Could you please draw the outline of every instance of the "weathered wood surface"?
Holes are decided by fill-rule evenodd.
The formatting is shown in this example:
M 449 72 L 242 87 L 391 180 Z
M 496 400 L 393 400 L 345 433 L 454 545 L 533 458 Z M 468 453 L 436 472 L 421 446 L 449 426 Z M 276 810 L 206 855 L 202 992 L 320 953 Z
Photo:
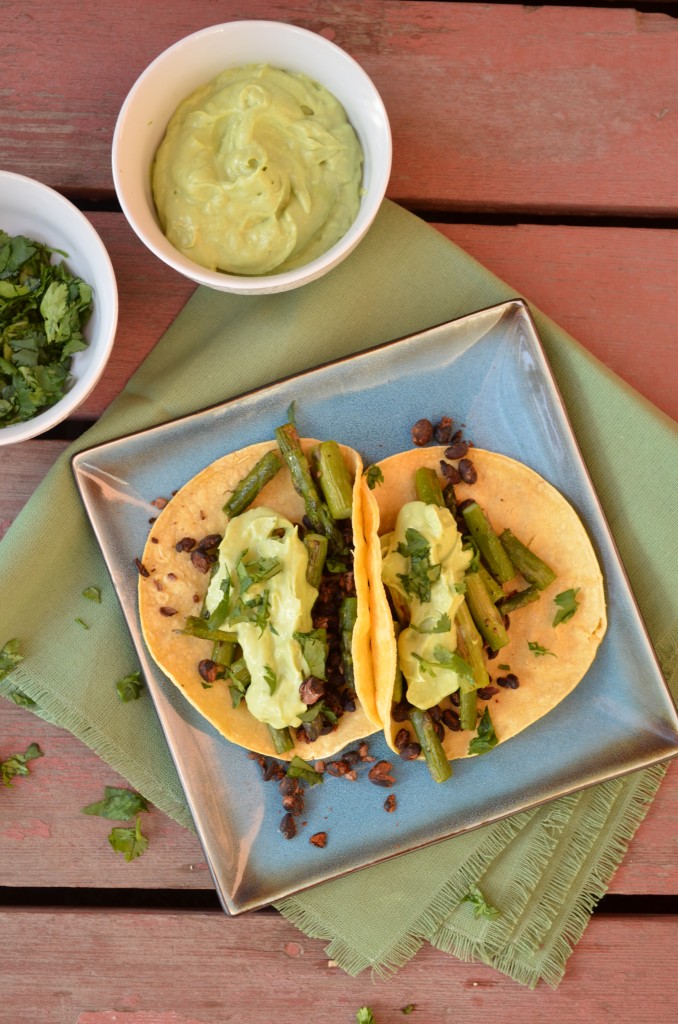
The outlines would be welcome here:
M 667 414 L 678 419 L 678 347 L 675 342 L 675 325 L 678 320 L 678 299 L 675 284 L 678 274 L 678 233 L 668 230 L 533 225 L 505 226 L 463 224 L 437 225 L 438 229 L 559 323 L 606 365 Z M 81 419 L 96 419 L 118 393 L 193 293 L 194 286 L 147 252 L 120 214 L 101 213 L 89 216 L 109 250 L 116 271 L 119 293 L 119 324 L 113 353 L 101 381 L 75 415 Z
M 45 756 L 30 763 L 30 776 L 15 780 L 14 786 L 0 793 L 0 885 L 50 887 L 91 887 L 167 889 L 212 889 L 212 884 L 197 838 L 155 809 L 143 819 L 143 830 L 151 842 L 144 856 L 129 864 L 113 852 L 106 840 L 112 824 L 104 819 L 82 815 L 82 807 L 101 798 L 104 785 L 129 786 L 78 739 L 6 701 L 0 699 L 0 759 L 25 750 L 31 742 L 38 742 Z M 674 895 L 678 889 L 678 836 L 674 825 L 678 818 L 678 763 L 673 764 L 609 889 L 616 894 Z
M 355 57 L 373 78 L 391 115 L 395 145 L 390 197 L 428 209 L 553 213 L 674 215 L 678 212 L 675 172 L 678 161 L 678 114 L 674 105 L 678 75 L 678 22 L 667 15 L 623 9 L 361 0 L 344 3 L 225 0 L 216 7 L 210 0 L 169 0 L 161 5 L 124 0 L 109 4 L 15 0 L 3 5 L 3 51 L 12 57 L 4 66 L 0 120 L 4 167 L 39 178 L 66 191 L 98 196 L 111 189 L 110 146 L 117 113 L 129 88 L 150 61 L 167 46 L 187 34 L 212 23 L 241 18 L 268 18 L 292 22 L 329 36 Z
M 2 1019 L 13 1024 L 198 1024 L 224 1024 L 229 1021 L 251 1024 L 355 1024 L 357 1008 L 370 1005 L 378 1024 L 401 1024 L 405 1007 L 412 1022 L 482 1024 L 492 1019 L 507 1024 L 538 1024 L 546 1019 L 571 1024 L 674 1024 L 678 985 L 675 967 L 675 926 L 670 919 L 657 916 L 638 917 L 630 930 L 627 919 L 613 916 L 593 919 L 569 961 L 566 977 L 555 991 L 543 985 L 535 992 L 506 982 L 497 972 L 482 965 L 463 964 L 426 946 L 392 978 L 373 981 L 367 973 L 351 979 L 329 962 L 322 941 L 307 939 L 276 914 L 258 914 L 230 920 L 218 913 L 94 911 L 7 910 L 0 913 L 3 940 L 3 1006 L 15 1011 Z

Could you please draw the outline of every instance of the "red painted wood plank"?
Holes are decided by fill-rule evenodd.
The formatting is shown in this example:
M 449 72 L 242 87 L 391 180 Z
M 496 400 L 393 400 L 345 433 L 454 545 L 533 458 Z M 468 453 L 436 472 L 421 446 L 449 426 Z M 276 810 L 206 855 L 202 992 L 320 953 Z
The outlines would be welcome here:
M 64 730 L 51 726 L 7 701 L 0 699 L 0 760 L 13 753 L 25 750 L 31 742 L 38 742 L 45 756 L 31 763 L 31 776 L 16 780 L 15 785 L 3 792 L 0 802 L 0 885 L 14 886 L 212 889 L 211 879 L 196 838 L 155 809 L 143 819 L 143 832 L 151 839 L 146 854 L 129 865 L 112 852 L 106 839 L 112 823 L 83 815 L 80 808 L 102 797 L 104 785 L 129 786 L 90 750 Z M 621 894 L 673 895 L 678 891 L 678 841 L 674 824 L 678 817 L 678 762 L 671 769 L 610 886 L 610 892 Z
M 675 325 L 678 320 L 678 301 L 675 283 L 678 270 L 678 233 L 667 230 L 520 225 L 508 226 L 455 224 L 437 228 L 542 309 L 614 371 L 670 416 L 678 419 L 678 347 L 675 343 Z M 82 418 L 98 418 L 182 308 L 195 287 L 147 252 L 119 214 L 92 214 L 91 219 L 109 249 L 117 276 L 120 300 L 119 326 L 113 353 L 104 376 L 76 415 Z
M 608 1024 L 613 1021 L 641 1024 L 674 1024 L 678 993 L 674 953 L 676 917 L 601 917 L 592 921 L 569 961 L 565 978 L 555 991 L 541 984 L 535 994 L 485 965 L 464 964 L 427 946 L 388 980 L 373 980 L 367 972 L 353 979 L 329 962 L 321 941 L 308 939 L 276 914 L 257 914 L 229 920 L 221 914 L 12 910 L 0 913 L 3 942 L 3 1002 L 8 1022 L 66 1024 L 221 1024 L 225 1021 L 245 1021 L 249 1024 L 354 1024 L 358 1007 L 371 1006 L 377 1024 L 401 1024 L 407 1006 L 415 1022 L 463 1021 L 472 1024 L 493 1020 L 508 1024 L 537 1024 L 545 1019 L 576 1024 Z
M 674 167 L 678 166 L 678 120 L 674 102 L 678 72 L 678 22 L 667 16 L 620 9 L 371 0 L 338 4 L 252 0 L 246 5 L 228 0 L 217 9 L 207 0 L 166 0 L 159 19 L 155 5 L 123 0 L 111 5 L 53 4 L 40 0 L 27 5 L 14 1 L 4 13 L 2 43 L 12 58 L 5 69 L 0 120 L 4 166 L 71 191 L 95 194 L 111 191 L 110 146 L 115 119 L 128 89 L 144 68 L 162 49 L 186 34 L 219 20 L 247 17 L 290 21 L 327 35 L 353 55 L 373 77 L 389 109 L 394 135 L 394 162 L 390 196 L 406 203 L 436 209 L 677 215 Z

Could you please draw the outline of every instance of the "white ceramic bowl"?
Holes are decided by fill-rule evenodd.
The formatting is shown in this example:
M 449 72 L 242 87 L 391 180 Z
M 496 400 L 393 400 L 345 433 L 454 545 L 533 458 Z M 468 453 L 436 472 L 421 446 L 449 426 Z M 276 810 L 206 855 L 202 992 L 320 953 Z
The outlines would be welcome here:
M 359 64 L 339 47 L 318 34 L 281 22 L 259 21 L 236 21 L 205 28 L 177 42 L 158 56 L 138 78 L 122 106 L 115 129 L 112 150 L 112 169 L 116 192 L 126 218 L 143 243 L 163 261 L 193 281 L 215 289 L 242 294 L 274 293 L 294 288 L 320 277 L 343 260 L 366 234 L 382 202 L 390 174 L 392 146 L 388 115 L 376 88 Z M 248 277 L 222 273 L 203 268 L 180 253 L 164 236 L 158 220 L 151 192 L 151 165 L 170 119 L 180 102 L 199 86 L 206 83 L 229 67 L 263 62 L 284 70 L 302 72 L 321 83 L 341 102 L 364 150 L 363 195 L 358 215 L 347 233 L 326 253 L 302 267 L 282 273 Z
M 93 311 L 83 331 L 89 347 L 73 356 L 71 366 L 72 380 L 64 397 L 52 406 L 23 423 L 0 427 L 0 446 L 32 438 L 49 430 L 69 416 L 86 398 L 98 382 L 110 356 L 116 332 L 118 312 L 118 296 L 115 274 L 107 251 L 100 237 L 86 217 L 64 196 L 38 181 L 12 172 L 0 171 L 0 228 L 10 235 L 22 234 L 68 254 L 66 258 L 58 254 L 53 257 L 53 261 L 64 262 L 70 273 L 83 279 L 93 287 Z

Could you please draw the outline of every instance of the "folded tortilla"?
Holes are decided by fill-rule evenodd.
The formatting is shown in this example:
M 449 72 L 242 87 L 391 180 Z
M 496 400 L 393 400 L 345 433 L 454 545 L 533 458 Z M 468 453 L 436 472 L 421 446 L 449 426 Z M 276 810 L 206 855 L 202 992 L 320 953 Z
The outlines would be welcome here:
M 526 465 L 494 452 L 473 448 L 467 452 L 479 475 L 475 484 L 455 484 L 457 502 L 473 498 L 483 509 L 497 534 L 508 528 L 556 572 L 558 578 L 542 592 L 539 600 L 510 614 L 509 643 L 487 662 L 491 685 L 508 672 L 497 667 L 506 664 L 519 681 L 518 689 L 501 688 L 488 701 L 478 700 L 479 711 L 487 705 L 500 744 L 546 715 L 576 687 L 594 660 L 607 625 L 603 578 L 593 547 L 580 518 L 565 498 L 550 484 Z M 417 448 L 391 457 L 378 464 L 384 479 L 371 490 L 363 481 L 363 517 L 367 541 L 374 678 L 377 706 L 389 746 L 395 751 L 394 737 L 407 723 L 393 721 L 391 713 L 397 661 L 397 648 L 391 611 L 381 576 L 382 558 L 379 536 L 393 530 L 401 506 L 416 499 L 414 477 L 416 468 L 425 465 L 437 471 L 446 447 Z M 449 759 L 466 757 L 474 731 L 445 731 L 443 746 Z M 577 587 L 577 611 L 570 620 L 554 627 L 555 595 Z M 519 577 L 503 586 L 506 593 L 525 588 L 526 583 Z M 538 655 L 527 646 L 535 642 L 552 653 Z
M 352 512 L 357 619 L 353 633 L 352 650 L 357 698 L 356 711 L 343 713 L 335 730 L 311 743 L 295 740 L 295 748 L 286 754 L 275 753 L 266 725 L 251 715 L 244 700 L 234 709 L 227 680 L 219 679 L 206 689 L 196 667 L 201 660 L 211 658 L 213 642 L 179 634 L 187 616 L 198 616 L 210 581 L 210 573 L 201 573 L 193 564 L 188 553 L 175 550 L 178 542 L 187 536 L 198 541 L 211 534 L 223 535 L 227 520 L 222 510 L 232 491 L 268 450 L 276 449 L 275 442 L 263 442 L 223 456 L 190 480 L 175 494 L 153 524 L 141 559 L 143 568 L 138 583 L 139 616 L 145 641 L 152 658 L 192 705 L 228 740 L 255 752 L 288 760 L 297 754 L 307 760 L 327 757 L 354 741 L 377 731 L 381 724 L 376 707 L 370 648 L 369 606 L 366 567 L 367 553 L 362 527 L 361 457 L 353 449 L 340 445 L 346 463 L 354 479 Z M 267 506 L 294 523 L 300 523 L 305 511 L 303 502 L 294 489 L 289 471 L 285 465 L 262 490 L 250 507 Z M 302 438 L 302 446 L 307 453 L 318 441 Z

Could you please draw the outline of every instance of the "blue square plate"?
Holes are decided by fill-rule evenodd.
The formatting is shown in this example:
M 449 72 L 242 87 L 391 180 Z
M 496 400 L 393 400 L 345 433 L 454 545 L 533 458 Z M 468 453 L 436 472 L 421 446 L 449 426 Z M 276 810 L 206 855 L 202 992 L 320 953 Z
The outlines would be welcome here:
M 678 720 L 526 305 L 516 299 L 302 374 L 184 418 L 83 451 L 72 460 L 75 477 L 119 597 L 224 909 L 233 915 L 259 907 L 321 881 L 484 824 L 595 783 L 662 761 L 678 753 Z M 282 813 L 277 784 L 264 782 L 259 768 L 240 747 L 228 743 L 200 717 L 157 668 L 145 649 L 137 614 L 135 557 L 143 550 L 154 496 L 176 490 L 206 465 L 231 450 L 271 438 L 294 400 L 301 434 L 336 438 L 362 452 L 366 465 L 411 447 L 410 426 L 423 416 L 451 415 L 479 447 L 491 448 L 526 463 L 557 487 L 578 511 L 592 539 L 602 565 L 608 601 L 609 627 L 594 664 L 574 692 L 540 721 L 487 756 L 455 762 L 453 779 L 442 787 L 432 782 L 424 763 L 395 763 L 397 811 L 388 815 L 383 808 L 386 791 L 369 783 L 364 765 L 356 782 L 326 776 L 324 785 L 307 789 L 305 825 L 294 840 L 285 840 L 278 829 Z M 368 740 L 372 756 L 394 760 L 380 733 Z M 325 830 L 329 838 L 325 850 L 309 844 L 308 835 Z

